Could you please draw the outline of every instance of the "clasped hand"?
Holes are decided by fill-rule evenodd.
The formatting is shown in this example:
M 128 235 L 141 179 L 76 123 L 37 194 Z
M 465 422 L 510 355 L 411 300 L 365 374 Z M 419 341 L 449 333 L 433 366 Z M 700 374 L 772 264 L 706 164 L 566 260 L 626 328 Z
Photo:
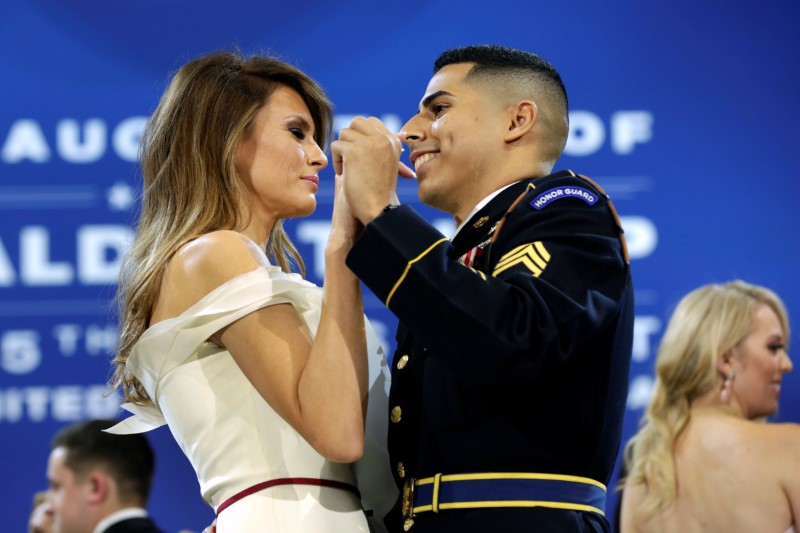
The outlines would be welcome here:
M 376 117 L 356 117 L 351 124 L 340 132 L 338 139 L 331 144 L 334 169 L 337 175 L 341 176 L 344 198 L 351 214 L 363 224 L 367 224 L 377 217 L 389 203 L 399 203 L 396 192 L 398 175 L 409 178 L 414 177 L 414 171 L 399 161 L 401 150 L 400 140 Z M 341 204 L 337 194 L 337 203 Z

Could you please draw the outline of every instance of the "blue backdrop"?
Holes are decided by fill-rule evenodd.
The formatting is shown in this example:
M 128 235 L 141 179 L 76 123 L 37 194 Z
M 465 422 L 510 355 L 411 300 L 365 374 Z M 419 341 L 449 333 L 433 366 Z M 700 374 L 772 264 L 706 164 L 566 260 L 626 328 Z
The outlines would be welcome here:
M 118 397 L 103 397 L 117 331 L 111 304 L 120 255 L 130 238 L 137 191 L 136 149 L 143 122 L 153 110 L 172 70 L 198 54 L 235 45 L 246 51 L 269 50 L 296 64 L 321 82 L 336 105 L 337 130 L 358 114 L 379 116 L 396 129 L 415 111 L 430 75 L 433 59 L 444 49 L 467 44 L 500 43 L 541 53 L 559 68 L 570 94 L 572 127 L 568 149 L 557 168 L 570 168 L 598 180 L 614 199 L 628 234 L 637 298 L 636 334 L 625 439 L 633 433 L 650 393 L 655 350 L 671 310 L 682 295 L 701 284 L 739 278 L 771 287 L 787 301 L 795 328 L 800 307 L 800 286 L 796 281 L 800 151 L 796 146 L 799 121 L 800 4 L 792 0 L 753 3 L 687 2 L 546 2 L 408 1 L 398 4 L 331 2 L 156 1 L 114 2 L 27 0 L 0 3 L 0 383 L 0 512 L 6 531 L 24 531 L 33 492 L 45 487 L 45 466 L 51 435 L 61 426 L 87 417 L 118 416 Z M 158 468 L 150 510 L 169 533 L 188 528 L 200 531 L 213 517 L 201 499 L 194 474 L 165 427 L 149 435 L 158 452 Z M 321 282 L 322 253 L 332 202 L 332 170 L 323 171 L 318 211 L 308 219 L 289 221 L 289 231 L 307 261 L 311 281 Z M 797 373 L 786 377 L 778 420 L 800 421 L 800 380 Z M 379 301 L 369 294 L 365 306 L 392 352 L 395 321 Z M 446 216 L 420 206 L 421 212 L 447 233 L 453 224 Z M 418 204 L 413 184 L 402 184 L 401 201 Z

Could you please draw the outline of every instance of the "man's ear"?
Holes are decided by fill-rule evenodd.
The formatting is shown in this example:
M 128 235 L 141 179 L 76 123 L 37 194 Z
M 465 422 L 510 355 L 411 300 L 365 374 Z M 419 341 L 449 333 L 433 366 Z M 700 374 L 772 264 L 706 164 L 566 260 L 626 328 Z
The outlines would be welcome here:
M 512 143 L 522 138 L 531 131 L 537 119 L 538 113 L 538 108 L 535 102 L 528 100 L 522 100 L 511 106 L 506 111 L 508 119 L 508 131 L 504 138 L 506 143 Z
M 92 504 L 98 504 L 104 502 L 109 498 L 112 488 L 113 481 L 107 473 L 96 470 L 89 473 L 86 481 L 87 487 L 87 501 Z

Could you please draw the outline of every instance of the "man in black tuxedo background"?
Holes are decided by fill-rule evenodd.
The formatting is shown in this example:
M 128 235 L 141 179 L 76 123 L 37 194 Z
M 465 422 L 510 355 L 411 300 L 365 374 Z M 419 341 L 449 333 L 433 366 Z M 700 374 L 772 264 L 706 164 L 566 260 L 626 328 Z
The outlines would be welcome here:
M 47 501 L 48 511 L 54 518 L 54 531 L 58 533 L 163 533 L 149 517 L 146 508 L 155 466 L 154 452 L 144 435 L 115 435 L 102 431 L 116 424 L 115 420 L 90 420 L 65 427 L 54 437 L 47 467 L 47 475 L 49 487 Z

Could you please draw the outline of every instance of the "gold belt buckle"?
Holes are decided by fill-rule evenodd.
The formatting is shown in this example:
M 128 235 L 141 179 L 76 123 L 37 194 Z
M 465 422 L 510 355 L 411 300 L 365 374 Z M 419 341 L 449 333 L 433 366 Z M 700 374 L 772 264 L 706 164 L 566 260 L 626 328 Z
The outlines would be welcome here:
M 409 531 L 414 523 L 414 515 L 413 511 L 414 503 L 414 497 L 415 479 L 412 477 L 408 477 L 403 485 L 402 496 L 402 504 L 403 526 L 404 531 Z

